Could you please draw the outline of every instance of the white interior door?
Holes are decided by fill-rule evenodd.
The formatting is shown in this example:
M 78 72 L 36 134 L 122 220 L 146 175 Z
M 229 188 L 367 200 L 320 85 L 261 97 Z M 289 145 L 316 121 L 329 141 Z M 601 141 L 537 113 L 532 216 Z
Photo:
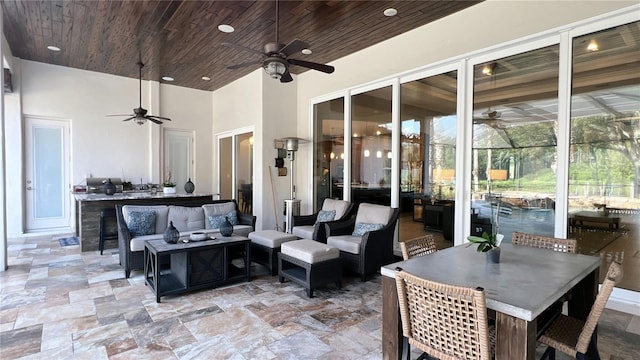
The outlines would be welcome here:
M 166 129 L 164 132 L 164 179 L 165 181 L 170 171 L 171 175 L 171 180 L 176 183 L 178 191 L 183 192 L 185 184 L 190 177 L 195 182 L 192 169 L 194 165 L 194 136 L 193 131 L 185 130 Z
M 53 120 L 30 117 L 26 117 L 25 156 L 25 168 L 26 231 L 30 232 L 67 227 L 70 223 L 69 139 L 69 122 L 62 120 Z

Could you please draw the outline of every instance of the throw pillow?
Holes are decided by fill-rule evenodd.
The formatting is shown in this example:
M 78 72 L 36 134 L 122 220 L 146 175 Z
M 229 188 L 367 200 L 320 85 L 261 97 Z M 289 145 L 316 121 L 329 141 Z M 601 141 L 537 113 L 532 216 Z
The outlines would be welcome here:
M 156 218 L 156 213 L 153 211 L 131 211 L 129 214 L 127 224 L 129 231 L 133 237 L 139 236 L 150 235 L 155 234 Z
M 317 216 L 316 223 L 333 221 L 335 219 L 336 211 L 337 210 L 320 210 Z
M 352 236 L 362 236 L 367 232 L 379 230 L 383 228 L 384 224 L 359 223 L 358 223 L 355 226 Z
M 237 210 L 236 212 L 235 210 L 230 212 L 226 215 L 228 218 L 230 223 L 235 226 L 236 225 L 238 225 L 239 221 L 238 222 Z
M 212 230 L 213 229 L 219 229 L 222 224 L 224 223 L 226 215 L 216 215 L 214 216 L 209 216 L 208 219 Z

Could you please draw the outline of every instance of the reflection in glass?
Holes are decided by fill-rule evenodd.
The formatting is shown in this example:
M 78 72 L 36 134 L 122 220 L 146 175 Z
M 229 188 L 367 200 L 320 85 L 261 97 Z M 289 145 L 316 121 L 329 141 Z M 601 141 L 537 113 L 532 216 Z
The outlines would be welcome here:
M 63 172 L 64 168 L 60 160 L 63 159 L 63 130 L 59 128 L 35 127 L 34 132 L 35 155 L 34 158 L 38 160 L 35 164 L 34 173 L 36 187 L 35 188 L 35 219 L 41 219 L 59 217 L 64 216 L 64 187 L 63 182 L 64 176 Z
M 314 212 L 319 211 L 322 206 L 324 199 L 328 198 L 337 199 L 343 199 L 342 188 L 344 173 L 344 98 L 338 98 L 314 105 L 314 125 L 315 129 L 314 134 L 314 158 L 315 162 L 313 173 L 315 197 Z
M 232 137 L 219 138 L 219 182 L 220 192 L 219 199 L 229 199 L 234 198 L 233 193 L 233 178 L 232 170 L 233 154 Z
M 236 135 L 236 172 L 235 181 L 238 194 L 238 204 L 241 212 L 252 214 L 253 190 L 253 133 L 250 132 Z
M 557 161 L 557 124 L 559 45 L 547 47 L 476 65 L 474 71 L 473 144 L 472 155 L 472 187 L 471 191 L 472 211 L 471 235 L 479 235 L 491 229 L 490 221 L 492 214 L 499 217 L 499 232 L 505 235 L 505 241 L 510 241 L 512 232 L 517 231 L 553 236 Z
M 579 252 L 596 253 L 620 236 L 621 223 L 640 225 L 640 207 L 640 70 L 640 23 L 636 22 L 575 38 L 573 42 L 573 60 L 569 165 L 569 236 L 579 239 Z M 595 242 L 588 238 L 596 235 L 599 241 Z
M 402 84 L 401 89 L 401 120 L 400 189 L 401 219 L 400 224 L 400 241 L 423 235 L 424 231 L 441 233 L 445 239 L 452 240 L 454 227 L 453 216 L 455 189 L 457 78 L 457 71 L 446 73 Z
M 351 169 L 352 173 L 351 194 L 352 201 L 356 203 L 371 203 L 385 205 L 391 205 L 391 160 L 387 155 L 379 157 L 375 156 L 378 152 L 386 154 L 391 151 L 392 121 L 392 87 L 388 86 L 383 88 L 352 96 L 352 120 Z

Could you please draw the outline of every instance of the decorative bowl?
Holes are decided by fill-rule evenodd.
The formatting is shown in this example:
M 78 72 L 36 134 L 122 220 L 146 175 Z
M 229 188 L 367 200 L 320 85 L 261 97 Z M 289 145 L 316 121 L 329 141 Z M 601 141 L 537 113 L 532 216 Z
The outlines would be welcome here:
M 203 232 L 194 232 L 190 234 L 190 239 L 193 241 L 199 241 L 206 240 L 208 237 L 208 235 Z

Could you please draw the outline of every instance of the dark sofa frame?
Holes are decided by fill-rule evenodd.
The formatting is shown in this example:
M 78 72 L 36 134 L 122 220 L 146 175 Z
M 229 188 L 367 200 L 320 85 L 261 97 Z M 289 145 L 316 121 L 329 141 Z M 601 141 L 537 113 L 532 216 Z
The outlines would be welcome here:
M 116 205 L 116 212 L 118 228 L 119 259 L 125 273 L 125 278 L 129 278 L 132 270 L 143 270 L 144 266 L 144 251 L 140 251 L 132 252 L 130 246 L 131 235 L 125 222 L 122 211 L 123 205 Z M 187 204 L 181 204 L 175 206 L 199 207 L 208 204 L 216 204 L 230 202 L 234 202 L 236 210 L 238 213 L 238 223 L 244 225 L 250 225 L 255 231 L 256 216 L 249 214 L 244 214 L 239 211 L 237 202 L 234 200 L 209 200 L 203 201 L 191 202 Z M 148 205 L 142 204 L 143 207 Z M 148 206 L 153 206 L 151 203 Z

